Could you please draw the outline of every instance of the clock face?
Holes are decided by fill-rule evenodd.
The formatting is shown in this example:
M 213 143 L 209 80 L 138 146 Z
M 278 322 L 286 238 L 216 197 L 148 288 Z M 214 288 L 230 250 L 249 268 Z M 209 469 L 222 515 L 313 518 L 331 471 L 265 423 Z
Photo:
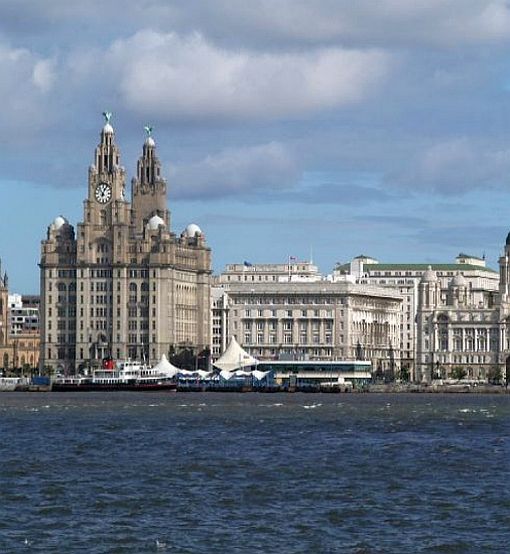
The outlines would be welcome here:
M 107 183 L 99 183 L 95 190 L 95 197 L 98 202 L 102 204 L 107 203 L 111 199 L 112 195 L 112 191 L 111 186 Z

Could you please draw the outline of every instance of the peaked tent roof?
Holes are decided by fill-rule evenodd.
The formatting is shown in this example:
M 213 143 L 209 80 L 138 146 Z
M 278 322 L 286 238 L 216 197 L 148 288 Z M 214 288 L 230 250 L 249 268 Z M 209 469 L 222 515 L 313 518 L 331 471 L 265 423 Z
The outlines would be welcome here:
M 166 375 L 171 377 L 182 371 L 169 362 L 165 354 L 163 354 L 160 361 L 158 363 L 153 369 L 157 370 Z
M 258 360 L 246 352 L 238 343 L 233 336 L 227 348 L 223 354 L 213 365 L 221 370 L 232 371 L 257 364 Z

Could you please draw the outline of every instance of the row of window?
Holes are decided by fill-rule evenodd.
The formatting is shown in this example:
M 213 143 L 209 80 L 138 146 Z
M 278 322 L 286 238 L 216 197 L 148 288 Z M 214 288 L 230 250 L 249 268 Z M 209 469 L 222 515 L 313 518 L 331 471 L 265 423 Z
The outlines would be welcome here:
M 236 296 L 233 300 L 233 304 L 256 305 L 324 305 L 324 304 L 328 305 L 335 304 L 335 299 L 330 297 L 276 297 L 272 298 L 268 297 L 240 297 Z M 346 298 L 337 298 L 336 303 L 342 305 L 346 303 Z M 230 295 L 234 297 L 235 292 Z

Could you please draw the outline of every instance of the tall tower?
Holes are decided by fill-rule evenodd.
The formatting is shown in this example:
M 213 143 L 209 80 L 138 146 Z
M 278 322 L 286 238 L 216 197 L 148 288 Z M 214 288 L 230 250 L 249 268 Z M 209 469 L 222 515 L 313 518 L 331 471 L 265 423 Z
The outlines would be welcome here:
M 137 176 L 132 179 L 132 204 L 135 229 L 135 233 L 141 233 L 152 216 L 156 215 L 162 218 L 167 228 L 170 229 L 170 216 L 167 206 L 167 191 L 166 182 L 161 173 L 161 163 L 156 155 L 155 142 L 152 136 L 152 127 L 145 126 L 147 137 L 144 143 L 142 155 L 139 159 L 137 165 Z
M 211 252 L 199 227 L 191 225 L 178 237 L 170 231 L 170 217 L 166 204 L 166 186 L 149 126 L 135 177 L 132 181 L 132 205 L 125 197 L 125 170 L 120 164 L 120 154 L 109 112 L 104 112 L 105 121 L 88 175 L 88 193 L 83 205 L 83 220 L 77 225 L 76 240 L 72 226 L 60 215 L 48 228 L 47 239 L 42 242 L 41 263 L 41 321 L 42 331 L 41 364 L 71 372 L 96 363 L 106 356 L 154 360 L 169 352 L 174 346 L 184 345 L 200 350 L 210 345 L 210 332 L 209 328 Z
M 510 233 L 508 233 L 505 244 L 504 251 L 503 255 L 499 258 L 500 276 L 500 288 L 501 304 L 507 305 L 510 301 Z
M 7 345 L 9 332 L 8 307 L 8 278 L 5 272 L 2 278 L 2 274 L 1 259 L 0 261 L 0 347 Z M 2 361 L 0 359 L 0 367 Z

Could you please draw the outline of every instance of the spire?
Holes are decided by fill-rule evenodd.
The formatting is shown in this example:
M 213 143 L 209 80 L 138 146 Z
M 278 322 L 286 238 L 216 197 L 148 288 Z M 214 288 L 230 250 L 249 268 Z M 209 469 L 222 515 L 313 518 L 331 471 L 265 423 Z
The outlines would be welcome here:
M 119 165 L 120 153 L 118 148 L 115 143 L 114 136 L 114 130 L 110 122 L 112 117 L 112 112 L 106 111 L 101 115 L 103 115 L 105 122 L 100 135 L 100 143 L 96 149 L 95 162 L 95 167 L 99 173 L 113 173 Z
M 137 167 L 137 180 L 143 185 L 150 185 L 154 186 L 157 182 L 162 181 L 161 174 L 161 164 L 155 153 L 155 142 L 152 135 L 153 129 L 151 125 L 146 125 L 144 128 L 146 135 L 146 139 L 144 143 L 142 157 L 139 159 Z
M 106 111 L 102 113 L 102 114 L 105 120 L 105 125 L 104 125 L 102 133 L 105 134 L 113 134 L 114 132 L 113 128 L 110 123 L 111 118 L 112 116 L 112 112 Z
M 144 228 L 153 215 L 158 215 L 165 223 L 168 230 L 170 227 L 169 213 L 167 208 L 166 189 L 166 180 L 162 177 L 161 164 L 156 154 L 155 142 L 152 134 L 154 129 L 149 124 L 144 127 L 146 138 L 143 145 L 142 154 L 138 161 L 136 177 L 132 178 L 132 205 L 135 216 L 135 226 L 140 233 Z

